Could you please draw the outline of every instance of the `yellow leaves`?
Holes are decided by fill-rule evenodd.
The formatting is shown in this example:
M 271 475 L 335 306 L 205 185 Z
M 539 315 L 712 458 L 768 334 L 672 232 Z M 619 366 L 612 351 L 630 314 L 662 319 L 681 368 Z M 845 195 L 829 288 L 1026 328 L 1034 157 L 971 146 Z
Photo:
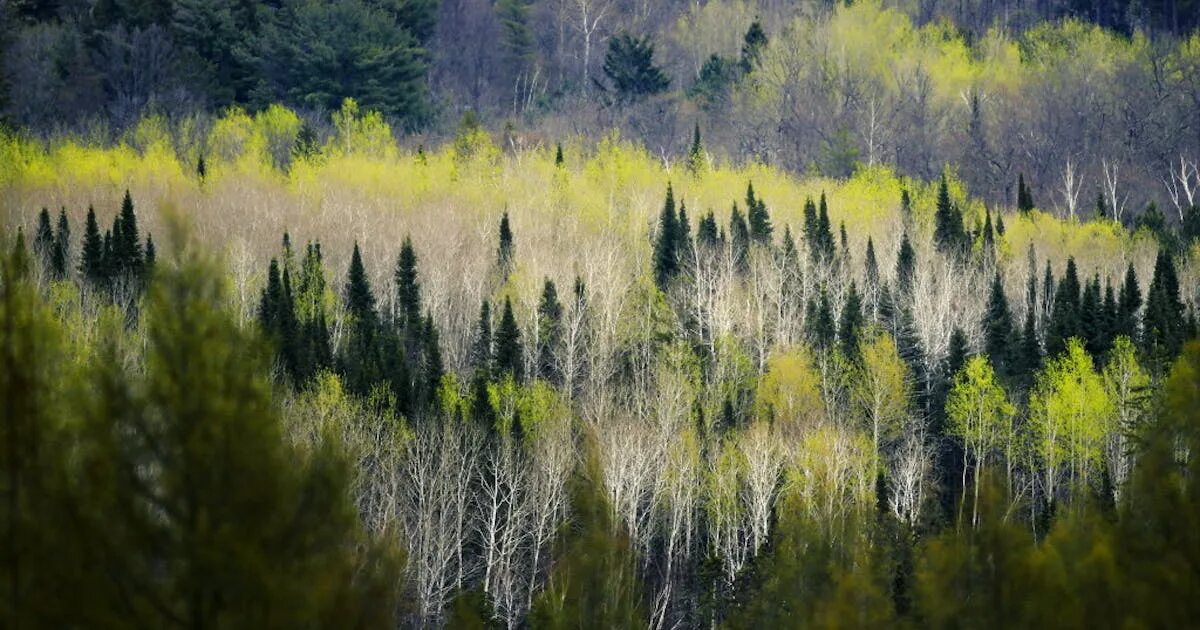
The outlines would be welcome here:
M 377 159 L 390 160 L 396 157 L 397 149 L 391 128 L 377 111 L 371 111 L 361 114 L 357 102 L 351 98 L 346 98 L 340 110 L 331 116 L 336 131 L 326 147 L 326 151 L 332 154 L 363 154 Z
M 774 423 L 784 434 L 794 436 L 822 424 L 825 419 L 825 408 L 821 393 L 821 382 L 810 351 L 801 345 L 772 354 L 768 361 L 766 374 L 760 380 L 756 402 L 758 417 Z

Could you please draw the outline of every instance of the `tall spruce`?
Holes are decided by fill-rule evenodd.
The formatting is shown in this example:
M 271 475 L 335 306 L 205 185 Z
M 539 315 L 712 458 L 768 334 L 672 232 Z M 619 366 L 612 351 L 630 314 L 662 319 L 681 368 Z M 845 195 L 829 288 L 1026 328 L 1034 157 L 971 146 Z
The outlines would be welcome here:
M 397 261 L 394 277 L 396 289 L 398 327 L 410 337 L 416 338 L 423 329 L 421 295 L 421 289 L 419 281 L 417 268 L 418 260 L 413 247 L 411 237 L 406 235 L 403 241 Z
M 1154 275 L 1147 293 L 1142 333 L 1142 349 L 1157 369 L 1164 369 L 1179 354 L 1188 333 L 1188 329 L 1185 309 L 1180 299 L 1180 291 L 1174 262 L 1169 252 L 1164 248 L 1159 250 L 1155 264 Z
M 672 185 L 668 184 L 666 195 L 659 219 L 659 223 L 653 250 L 654 260 L 654 275 L 657 286 L 665 292 L 674 278 L 677 271 L 679 262 L 678 247 L 680 239 L 679 218 L 676 209 Z
M 511 271 L 514 263 L 514 236 L 511 228 L 508 211 L 504 211 L 499 226 L 498 236 L 497 263 L 503 277 L 507 279 L 508 275 Z
M 547 277 L 544 282 L 543 290 L 538 309 L 537 377 L 555 384 L 560 382 L 557 358 L 556 354 L 561 340 L 561 333 L 563 308 L 558 298 L 555 283 Z
M 355 241 L 345 289 L 345 301 L 347 310 L 351 318 L 349 336 L 341 360 L 342 370 L 348 390 L 361 395 L 367 395 L 375 384 L 383 380 L 387 371 L 384 364 L 375 299 L 366 274 L 357 242 Z
M 896 269 L 896 276 L 897 290 L 902 301 L 906 300 L 912 295 L 916 264 L 915 251 L 912 246 L 907 231 L 902 236 L 897 256 Z
M 807 308 L 807 330 L 810 341 L 814 347 L 823 350 L 830 349 L 837 337 L 837 329 L 828 292 L 823 287 L 816 302 L 810 301 Z
M 857 361 L 859 357 L 859 341 L 863 325 L 862 301 L 857 289 L 856 283 L 852 281 L 842 311 L 838 328 L 838 339 L 843 355 L 853 361 Z
M 1027 186 L 1024 178 L 1023 173 L 1019 173 L 1018 180 L 1017 205 L 1019 212 L 1026 213 L 1032 211 L 1035 207 L 1031 191 Z
M 1088 353 L 1094 357 L 1101 357 L 1106 351 L 1103 342 L 1104 331 L 1105 325 L 1099 275 L 1097 274 L 1085 284 L 1080 304 L 1080 337 Z
M 702 217 L 698 225 L 696 238 L 698 244 L 702 249 L 713 250 L 720 244 L 720 239 L 718 226 L 715 218 L 715 214 L 710 210 L 707 214 Z
M 1116 335 L 1123 335 L 1135 340 L 1138 335 L 1138 312 L 1142 305 L 1142 297 L 1136 273 L 1132 263 L 1128 264 L 1118 301 L 1118 319 L 1115 329 Z
M 43 207 L 39 215 L 33 243 L 33 252 L 40 266 L 48 272 L 51 266 L 55 243 L 52 225 L 48 209 Z
M 751 182 L 747 187 L 746 199 L 750 237 L 753 242 L 768 247 L 772 241 L 772 235 L 773 229 L 765 202 L 760 198 L 756 196 Z
M 1056 289 L 1051 317 L 1046 330 L 1045 348 L 1047 357 L 1054 357 L 1066 351 L 1068 340 L 1073 337 L 1083 338 L 1081 314 L 1081 288 L 1074 259 L 1072 256 L 1068 261 L 1064 275 Z
M 81 254 L 79 270 L 81 275 L 90 286 L 95 289 L 103 287 L 107 281 L 104 266 L 104 245 L 99 229 L 94 209 L 89 206 L 85 226 L 85 231 Z
M 735 202 L 731 212 L 729 234 L 729 238 L 734 259 L 739 269 L 743 270 L 748 263 L 750 239 L 749 230 L 745 219 Z
M 495 335 L 494 368 L 498 376 L 511 375 L 518 383 L 522 380 L 524 372 L 524 359 L 520 336 L 520 331 L 514 315 L 510 299 L 506 297 L 502 316 Z
M 938 188 L 937 205 L 935 213 L 935 224 L 934 241 L 938 250 L 948 255 L 961 255 L 965 253 L 967 236 L 964 229 L 962 215 L 950 198 L 947 179 L 943 174 Z
M 1012 317 L 1000 274 L 997 270 L 994 276 L 983 322 L 985 351 L 1000 374 L 1011 374 L 1011 360 L 1013 352 L 1013 326 Z
M 698 122 L 694 125 L 694 131 L 691 145 L 688 154 L 688 170 L 694 174 L 702 173 L 706 163 L 704 150 L 702 142 L 700 128 Z
M 140 278 L 143 260 L 141 243 L 138 231 L 136 215 L 130 192 L 126 190 L 122 203 L 120 212 L 114 221 L 112 251 L 113 259 L 110 266 L 113 273 L 120 277 L 136 280 Z

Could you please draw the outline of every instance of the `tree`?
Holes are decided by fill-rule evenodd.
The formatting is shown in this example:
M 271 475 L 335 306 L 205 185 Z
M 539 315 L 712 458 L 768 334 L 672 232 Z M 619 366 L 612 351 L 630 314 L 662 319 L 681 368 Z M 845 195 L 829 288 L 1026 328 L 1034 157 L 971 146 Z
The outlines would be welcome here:
M 411 335 L 419 329 L 422 323 L 421 287 L 418 279 L 417 266 L 417 259 L 410 236 L 405 236 L 397 261 L 395 275 L 398 323 L 401 329 Z
M 515 318 L 510 300 L 506 298 L 503 312 L 500 323 L 496 330 L 495 340 L 494 369 L 498 375 L 510 375 L 518 382 L 522 379 L 524 372 L 524 360 L 520 337 L 520 331 Z
M 505 278 L 510 274 L 515 260 L 514 237 L 510 224 L 508 212 L 504 211 L 499 225 L 497 259 L 497 264 Z
M 1013 322 L 999 272 L 997 271 L 994 277 L 983 323 L 985 342 L 985 351 L 1001 374 L 1010 374 L 1010 359 L 1014 356 L 1013 339 Z
M 968 238 L 964 228 L 962 216 L 956 205 L 950 199 L 946 177 L 943 175 L 938 188 L 937 206 L 935 214 L 935 227 L 934 240 L 938 249 L 946 255 L 961 255 L 965 253 Z
M 558 383 L 561 379 L 558 368 L 558 361 L 556 356 L 561 342 L 562 330 L 563 307 L 558 298 L 555 283 L 546 277 L 538 310 L 538 325 L 539 329 L 537 357 L 537 365 L 538 377 L 553 383 Z
M 744 36 L 739 63 L 743 73 L 748 73 L 757 68 L 761 57 L 762 50 L 767 46 L 768 39 L 760 23 L 756 18 L 751 24 Z
M 853 397 L 862 412 L 871 435 L 876 452 L 882 456 L 901 435 L 911 402 L 911 385 L 908 367 L 898 354 L 895 343 L 890 335 L 882 333 L 869 340 L 863 339 L 858 353 L 861 358 L 852 389 Z
M 1068 261 L 1065 273 L 1054 294 L 1053 307 L 1045 335 L 1045 350 L 1047 356 L 1055 356 L 1065 351 L 1068 339 L 1083 335 L 1080 309 L 1080 300 L 1081 290 L 1073 256 Z
M 626 32 L 611 38 L 603 67 L 604 72 L 618 96 L 618 101 L 624 103 L 635 102 L 667 90 L 670 80 L 663 71 L 653 64 L 654 46 L 648 35 L 639 39 Z
M 659 288 L 665 292 L 678 271 L 679 257 L 678 245 L 680 238 L 680 228 L 676 211 L 672 186 L 668 184 L 666 198 L 660 215 L 658 229 L 654 244 L 654 267 L 655 281 Z
M 1017 207 L 1020 212 L 1025 213 L 1032 211 L 1035 207 L 1031 191 L 1026 185 L 1024 178 L 1023 173 L 1019 173 L 1018 182 Z
M 1180 298 L 1178 281 L 1173 260 L 1169 253 L 1160 248 L 1155 264 L 1154 276 L 1147 294 L 1141 339 L 1143 352 L 1151 358 L 1156 369 L 1164 369 L 1179 353 L 1187 337 L 1185 310 Z
M 1105 470 L 1112 486 L 1114 503 L 1119 504 L 1132 469 L 1134 450 L 1131 438 L 1137 435 L 1149 414 L 1150 402 L 1150 378 L 1137 359 L 1135 346 L 1128 337 L 1119 336 L 1114 341 L 1102 374 L 1105 391 L 1113 406 L 1114 415 L 1110 424 L 1104 449 Z
M 858 359 L 859 339 L 863 324 L 862 303 L 854 281 L 852 281 L 841 315 L 838 330 L 838 337 L 843 355 L 854 362 Z
M 748 185 L 746 199 L 748 214 L 748 220 L 750 237 L 753 242 L 766 246 L 771 245 L 772 227 L 768 211 L 763 199 L 755 197 L 752 183 Z
M 700 128 L 698 122 L 694 125 L 694 131 L 691 145 L 688 154 L 688 170 L 694 174 L 701 173 L 705 167 L 706 161 L 705 153 L 701 138 Z
M 739 270 L 743 270 L 748 263 L 750 240 L 748 225 L 743 215 L 735 202 L 731 212 L 729 234 L 729 239 L 734 258 Z
M 1135 270 L 1132 263 L 1129 263 L 1120 292 L 1118 303 L 1118 319 L 1114 329 L 1114 334 L 1126 336 L 1135 340 L 1138 336 L 1138 312 L 1141 306 L 1142 298 Z
M 114 220 L 112 232 L 112 259 L 109 264 L 110 270 L 115 277 L 128 280 L 135 283 L 140 281 L 143 261 L 142 247 L 138 231 L 134 206 L 130 193 L 126 190 L 120 212 Z
M 93 289 L 98 289 L 105 286 L 107 281 L 104 265 L 104 246 L 93 208 L 89 206 L 86 222 L 79 271 L 82 276 Z
M 1099 480 L 1095 474 L 1102 463 L 1112 406 L 1099 375 L 1095 372 L 1092 360 L 1079 339 L 1069 339 L 1064 354 L 1049 359 L 1044 370 L 1039 374 L 1029 402 L 1030 420 L 1036 443 L 1036 451 L 1042 461 L 1046 501 L 1052 502 L 1062 497 L 1061 486 L 1065 475 L 1068 486 L 1087 488 L 1089 483 Z
M 366 395 L 376 383 L 382 381 L 386 373 L 382 350 L 381 333 L 375 308 L 375 298 L 367 278 L 358 246 L 356 241 L 352 255 L 345 290 L 345 301 L 347 312 L 351 319 L 348 339 L 341 358 L 341 370 L 349 390 L 360 395 Z
M 897 256 L 896 269 L 896 284 L 899 294 L 905 299 L 911 296 L 916 265 L 915 252 L 911 245 L 907 231 L 902 236 Z
M 821 424 L 825 417 L 821 389 L 821 380 L 812 355 L 804 346 L 797 346 L 774 352 L 768 360 L 766 372 L 759 381 L 755 401 L 759 417 L 770 422 L 779 430 L 788 435 L 801 434 Z
M 812 345 L 821 350 L 828 350 L 833 344 L 837 336 L 837 330 L 834 319 L 832 308 L 827 291 L 823 287 L 816 302 L 810 300 L 807 307 L 806 321 L 808 336 Z
M 1012 438 L 1012 420 L 1015 410 L 1003 389 L 997 381 L 992 367 L 986 356 L 977 356 L 968 359 L 963 369 L 954 376 L 954 383 L 946 402 L 946 409 L 949 431 L 962 439 L 964 448 L 962 488 L 964 498 L 966 491 L 967 456 L 973 461 L 973 474 L 974 492 L 972 516 L 972 527 L 979 524 L 979 490 L 989 456 Z

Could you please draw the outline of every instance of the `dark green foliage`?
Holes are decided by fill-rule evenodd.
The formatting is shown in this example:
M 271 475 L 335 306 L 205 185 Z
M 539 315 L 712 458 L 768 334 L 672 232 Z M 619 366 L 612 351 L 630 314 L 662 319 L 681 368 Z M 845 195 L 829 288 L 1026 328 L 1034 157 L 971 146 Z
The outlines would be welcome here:
M 509 219 L 508 211 L 504 211 L 499 226 L 498 239 L 497 260 L 497 264 L 505 278 L 511 273 L 512 267 L 515 261 L 514 238 Z
M 827 291 L 822 287 L 818 299 L 815 303 L 811 301 L 807 304 L 806 325 L 809 339 L 813 346 L 825 351 L 832 347 L 838 332 L 835 324 L 832 306 Z
M 838 328 L 838 339 L 843 355 L 852 360 L 857 360 L 859 352 L 859 340 L 863 325 L 862 302 L 855 283 L 852 280 L 849 290 L 841 315 Z
M 1117 320 L 1114 327 L 1114 336 L 1123 335 L 1135 340 L 1138 335 L 1138 311 L 1142 304 L 1142 298 L 1137 277 L 1132 263 L 1129 263 L 1120 292 L 1117 310 Z
M 1066 271 L 1054 294 L 1054 304 L 1045 335 L 1045 354 L 1052 357 L 1065 352 L 1067 340 L 1073 337 L 1083 338 L 1081 311 L 1081 288 L 1073 257 L 1068 259 Z
M 697 230 L 697 243 L 701 246 L 711 251 L 717 248 L 720 244 L 720 236 L 714 212 L 710 211 L 702 217 Z
M 934 241 L 939 251 L 947 255 L 958 256 L 965 254 L 969 238 L 964 228 L 961 212 L 950 198 L 946 179 L 943 175 L 939 185 L 935 218 L 935 224 Z
M 672 186 L 668 184 L 666 196 L 659 219 L 659 223 L 653 250 L 654 264 L 654 275 L 657 286 L 665 292 L 674 278 L 679 268 L 679 249 L 680 235 L 679 216 L 676 211 Z
M 896 271 L 897 290 L 901 298 L 907 300 L 912 293 L 916 264 L 915 251 L 910 242 L 907 231 L 902 237 L 897 256 Z
M 865 275 L 868 291 L 873 291 L 878 289 L 880 285 L 880 280 L 879 269 L 872 237 L 869 236 L 868 239 L 864 261 Z
M 1023 213 L 1027 213 L 1033 210 L 1035 206 L 1033 199 L 1031 190 L 1026 185 L 1024 178 L 1023 173 L 1020 173 L 1018 179 L 1017 206 L 1018 210 Z
M 983 227 L 981 236 L 984 249 L 984 254 L 989 256 L 994 254 L 995 242 L 995 235 L 991 217 L 990 208 L 985 208 L 985 222 Z
M 421 289 L 417 273 L 417 259 L 410 236 L 406 236 L 402 244 L 396 265 L 395 274 L 398 325 L 402 331 L 417 331 L 422 324 L 421 315 L 422 310 L 421 299 Z
M 670 80 L 662 70 L 653 64 L 654 46 L 649 37 L 638 38 L 626 32 L 611 38 L 605 58 L 603 70 L 620 102 L 635 102 L 664 91 L 669 87 Z
M 702 142 L 699 124 L 695 123 L 692 141 L 688 154 L 688 168 L 694 174 L 702 171 L 706 162 L 704 148 Z
M 515 318 L 510 300 L 506 297 L 503 313 L 495 334 L 494 369 L 497 376 L 510 376 L 519 382 L 524 377 L 524 356 L 520 336 L 520 330 Z
M 690 223 L 687 214 L 685 205 L 681 200 L 679 207 L 677 219 L 676 238 L 675 248 L 677 261 L 677 269 L 682 270 L 687 266 L 689 258 L 692 252 L 692 239 Z
M 1016 350 L 1019 354 L 1014 364 L 1013 370 L 1027 387 L 1032 384 L 1032 376 L 1042 367 L 1042 352 L 1036 328 L 1036 316 L 1033 310 L 1028 308 L 1020 339 L 1020 347 Z
M 538 323 L 539 329 L 537 355 L 537 377 L 556 384 L 561 380 L 556 354 L 561 341 L 563 308 L 558 298 L 554 282 L 546 277 L 538 310 Z
M 207 177 L 207 167 L 203 156 L 200 156 L 198 159 L 196 169 L 197 177 L 202 183 Z
M 419 400 L 428 405 L 435 403 L 437 399 L 437 392 L 445 373 L 445 369 L 440 347 L 439 335 L 431 315 L 427 314 L 424 320 L 424 330 L 420 337 L 423 344 L 420 364 L 421 382 L 419 394 Z
M 556 143 L 555 162 L 555 166 L 560 168 L 564 166 L 565 162 L 562 145 L 561 143 Z
M 748 225 L 737 204 L 735 202 L 731 211 L 729 237 L 734 259 L 740 269 L 744 269 L 748 262 L 750 242 L 750 235 Z
M 104 266 L 104 243 L 100 234 L 97 220 L 93 208 L 89 207 L 87 216 L 79 270 L 81 275 L 94 290 L 104 287 L 107 280 L 107 275 Z
M 780 255 L 784 263 L 785 269 L 792 271 L 794 273 L 798 271 L 799 261 L 799 255 L 795 241 L 790 230 L 790 226 L 785 225 L 785 231 L 782 240 Z
M 984 333 L 984 350 L 1000 374 L 1011 374 L 1010 365 L 1014 350 L 1013 346 L 1014 334 L 1012 317 L 999 271 L 994 277 L 982 325 Z
M 127 189 L 123 200 L 120 212 L 114 219 L 110 248 L 105 261 L 105 265 L 111 281 L 127 283 L 133 286 L 139 285 L 142 276 L 143 254 L 132 197 Z
M 688 96 L 699 102 L 701 106 L 707 109 L 715 108 L 727 100 L 730 89 L 741 74 L 741 68 L 737 62 L 728 58 L 713 54 L 705 62 L 701 68 L 696 80 L 688 90 Z
M 1156 368 L 1163 369 L 1179 354 L 1187 335 L 1186 315 L 1184 307 L 1180 299 L 1180 291 L 1173 258 L 1166 250 L 1160 248 L 1155 264 L 1154 276 L 1147 294 L 1141 339 L 1142 350 Z
M 773 229 L 765 202 L 760 198 L 756 198 L 752 183 L 747 187 L 746 201 L 748 212 L 748 224 L 751 241 L 766 246 L 770 246 Z
M 355 242 L 344 293 L 347 312 L 351 317 L 348 338 L 339 363 L 348 390 L 363 396 L 367 395 L 375 384 L 383 381 L 388 371 L 385 366 L 383 335 L 379 325 L 374 296 L 366 275 L 357 243 Z
M 819 209 L 810 199 L 806 199 L 804 210 L 804 236 L 809 249 L 810 255 L 814 262 L 831 261 L 833 257 L 835 248 L 829 221 L 825 195 L 821 193 Z
M 1184 212 L 1180 233 L 1181 243 L 1185 248 L 1195 241 L 1196 239 L 1200 239 L 1200 204 L 1193 204 L 1187 208 Z
M 1080 304 L 1080 334 L 1088 353 L 1094 357 L 1102 356 L 1107 350 L 1103 340 L 1106 334 L 1106 320 L 1103 308 L 1099 277 L 1098 273 L 1093 279 L 1087 282 L 1084 288 Z
M 471 363 L 477 374 L 482 374 L 486 379 L 491 377 L 493 361 L 493 349 L 491 313 L 489 301 L 484 300 L 481 305 L 479 318 L 476 328 L 476 333 L 471 353 Z
M 748 73 L 757 68 L 763 48 L 767 45 L 768 39 L 759 21 L 756 19 L 751 25 L 744 36 L 739 63 L 743 72 Z
M 429 115 L 429 98 L 425 80 L 426 54 L 422 47 L 428 32 L 424 22 L 432 18 L 434 8 L 423 2 L 396 3 L 394 11 L 385 3 L 362 0 L 344 0 L 332 3 L 319 0 L 287 0 L 281 10 L 268 14 L 272 17 L 264 23 L 255 58 L 258 70 L 266 80 L 262 90 L 266 98 L 277 98 L 306 107 L 337 111 L 345 98 L 355 98 L 363 108 L 378 111 L 401 120 L 410 126 L 422 123 Z
M 1161 247 L 1170 251 L 1178 251 L 1179 245 L 1177 234 L 1168 223 L 1166 215 L 1158 209 L 1156 204 L 1151 202 L 1142 213 L 1137 216 L 1134 222 L 1134 230 L 1146 230 L 1153 234 L 1159 242 Z
M 500 42 L 501 56 L 511 80 L 520 78 L 536 60 L 536 36 L 531 23 L 531 12 L 534 4 L 532 0 L 496 0 L 494 8 L 501 32 Z
M 68 277 L 71 266 L 71 245 L 70 226 L 64 207 L 60 212 L 56 230 L 50 268 L 54 279 L 63 280 Z M 147 250 L 147 266 L 151 266 L 153 262 L 151 255 L 153 251 Z
M 1041 314 L 1043 325 L 1048 325 L 1055 293 L 1055 283 L 1051 266 L 1050 261 L 1047 260 L 1043 279 L 1042 290 L 1043 299 L 1046 306 Z
M 50 271 L 55 245 L 54 235 L 48 208 L 42 208 L 38 218 L 38 222 L 33 243 L 33 253 L 43 269 Z

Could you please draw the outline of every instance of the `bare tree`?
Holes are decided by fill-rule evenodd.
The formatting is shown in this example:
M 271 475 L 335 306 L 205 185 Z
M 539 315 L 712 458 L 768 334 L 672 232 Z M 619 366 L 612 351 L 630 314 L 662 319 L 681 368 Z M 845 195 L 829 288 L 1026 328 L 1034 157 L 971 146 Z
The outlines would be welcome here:
M 1079 195 L 1083 185 L 1082 178 L 1076 170 L 1072 160 L 1068 157 L 1061 180 L 1063 198 L 1070 219 L 1075 220 Z
M 1168 178 L 1162 178 L 1169 196 L 1178 213 L 1180 220 L 1183 221 L 1186 210 L 1194 204 L 1197 191 L 1200 187 L 1200 169 L 1197 161 L 1188 161 L 1184 156 L 1180 154 L 1178 170 L 1171 170 Z

